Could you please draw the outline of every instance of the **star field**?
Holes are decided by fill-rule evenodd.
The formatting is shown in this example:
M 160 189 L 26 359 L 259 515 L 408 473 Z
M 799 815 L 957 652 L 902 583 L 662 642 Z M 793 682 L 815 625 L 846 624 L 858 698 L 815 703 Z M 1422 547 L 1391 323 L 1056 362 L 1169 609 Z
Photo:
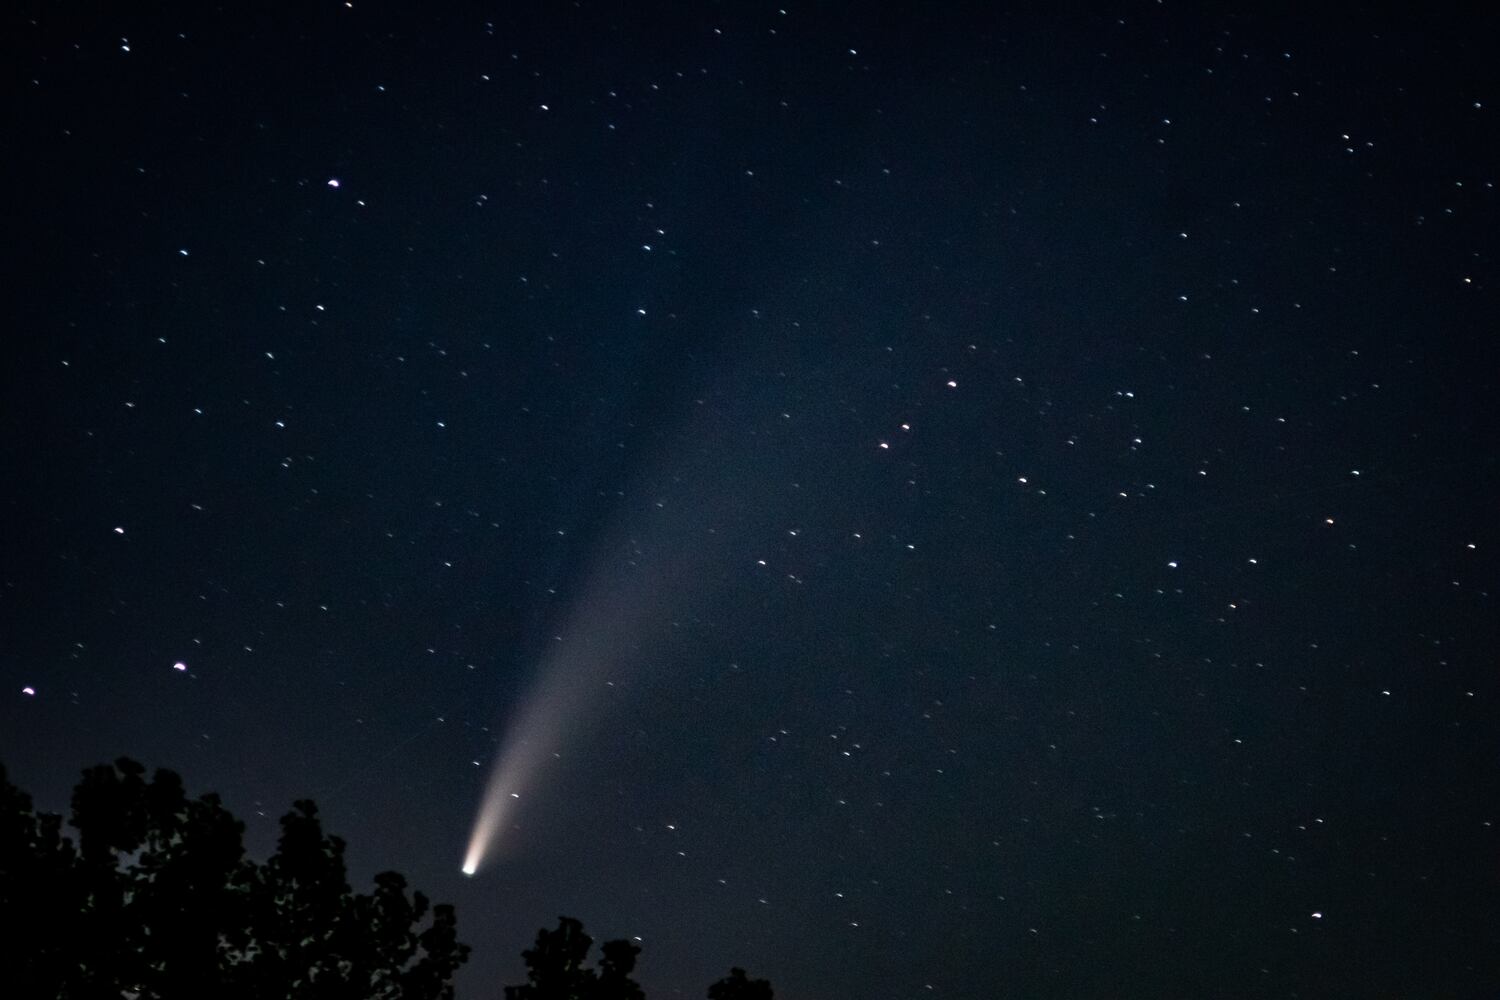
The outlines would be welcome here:
M 1484 27 L 1438 15 L 1211 13 L 1172 3 L 1099 4 L 1074 15 L 859 5 L 399 5 L 322 3 L 267 7 L 26 5 L 6 14 L 11 226 L 3 396 L 5 555 L 0 564 L 0 759 L 42 807 L 63 811 L 80 768 L 125 754 L 223 795 L 263 857 L 291 800 L 313 797 L 360 881 L 388 867 L 455 907 L 473 958 L 458 978 L 460 998 L 499 996 L 536 929 L 566 912 L 597 937 L 638 937 L 647 995 L 693 997 L 736 964 L 793 998 L 1492 996 L 1500 985 L 1496 466 L 1497 94 Z M 458 871 L 487 780 L 518 759 L 494 856 L 473 879 Z

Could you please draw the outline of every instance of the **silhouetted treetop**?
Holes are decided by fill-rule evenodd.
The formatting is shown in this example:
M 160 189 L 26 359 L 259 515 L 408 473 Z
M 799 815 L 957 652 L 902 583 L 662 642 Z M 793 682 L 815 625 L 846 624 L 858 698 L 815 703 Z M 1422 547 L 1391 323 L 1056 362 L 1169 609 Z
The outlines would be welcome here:
M 708 988 L 708 1000 L 773 1000 L 773 991 L 769 981 L 762 979 L 749 979 L 744 969 L 733 966 L 728 977 L 718 980 Z
M 14 957 L 6 971 L 15 995 L 28 997 L 135 996 L 142 998 L 217 997 L 232 1000 L 272 997 L 305 997 L 320 1000 L 440 1000 L 453 997 L 451 979 L 470 949 L 457 941 L 453 907 L 431 904 L 420 891 L 407 895 L 405 878 L 393 871 L 377 875 L 373 894 L 354 893 L 347 882 L 343 840 L 323 834 L 314 803 L 300 800 L 284 818 L 277 852 L 263 866 L 244 859 L 243 826 L 212 794 L 189 800 L 176 773 L 160 769 L 148 780 L 144 766 L 125 759 L 88 769 L 73 793 L 71 823 L 78 845 L 62 835 L 61 817 L 34 811 L 30 798 L 11 784 L 0 767 L 0 912 L 10 917 Z
M 576 918 L 560 917 L 556 930 L 539 929 L 534 946 L 522 952 L 527 968 L 528 983 L 505 987 L 505 1000 L 643 1000 L 644 994 L 639 985 L 630 976 L 641 949 L 627 940 L 607 941 L 601 948 L 601 958 L 597 970 L 585 966 L 592 941 Z
M 631 978 L 641 947 L 623 938 L 602 944 L 597 970 L 586 966 L 592 941 L 577 919 L 562 916 L 555 930 L 539 929 L 534 947 L 522 951 L 529 979 L 525 984 L 505 986 L 505 1000 L 646 1000 L 640 984 Z M 709 1000 L 772 1000 L 773 994 L 769 981 L 748 979 L 743 969 L 733 967 L 728 977 L 710 985 L 708 992 Z
M 370 894 L 354 892 L 349 885 L 343 839 L 324 833 L 314 802 L 301 799 L 282 817 L 276 851 L 262 865 L 244 857 L 243 826 L 212 793 L 189 799 L 177 774 L 125 759 L 85 770 L 72 795 L 68 837 L 61 816 L 35 811 L 31 797 L 11 783 L 0 764 L 0 919 L 6 927 L 6 959 L 0 996 L 68 1000 L 91 998 L 258 1000 L 452 1000 L 452 978 L 471 950 L 457 940 L 454 909 L 432 903 L 394 871 L 377 874 Z M 539 929 L 533 946 L 523 952 L 528 981 L 504 988 L 505 1000 L 646 1000 L 633 975 L 642 948 L 627 939 L 604 942 L 595 968 L 588 965 L 593 940 L 576 918 L 560 917 L 556 929 Z M 708 1000 L 773 1000 L 771 985 L 736 968 L 708 988 Z
M 601 947 L 601 957 L 599 963 L 599 980 L 597 996 L 602 1000 L 644 1000 L 644 993 L 639 985 L 630 977 L 641 949 L 630 941 L 621 939 L 605 942 Z

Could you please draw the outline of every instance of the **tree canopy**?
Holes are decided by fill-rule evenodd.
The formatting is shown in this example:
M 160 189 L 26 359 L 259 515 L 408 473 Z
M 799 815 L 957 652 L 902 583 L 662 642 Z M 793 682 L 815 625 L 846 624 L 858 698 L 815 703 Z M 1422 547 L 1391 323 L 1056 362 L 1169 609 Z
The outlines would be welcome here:
M 505 987 L 505 1000 L 645 1000 L 643 990 L 631 977 L 641 948 L 628 940 L 614 940 L 603 943 L 597 970 L 586 966 L 592 940 L 578 920 L 563 916 L 555 930 L 540 929 L 533 947 L 522 952 L 527 969 L 527 983 Z M 763 979 L 749 979 L 743 969 L 734 967 L 728 976 L 712 984 L 708 990 L 708 1000 L 773 1000 L 773 991 L 769 982 Z
M 300 800 L 282 820 L 278 849 L 264 865 L 245 859 L 242 824 L 212 794 L 189 800 L 176 773 L 159 769 L 148 781 L 144 766 L 124 758 L 87 770 L 72 796 L 70 821 L 78 843 L 63 835 L 61 816 L 35 812 L 29 796 L 11 784 L 0 767 L 0 909 L 12 929 L 7 978 L 19 997 L 137 996 L 146 1000 L 195 996 L 227 998 L 303 997 L 324 1000 L 432 1000 L 453 997 L 451 979 L 470 951 L 457 940 L 455 910 L 412 892 L 398 872 L 382 872 L 370 894 L 352 892 L 343 860 L 345 841 L 324 834 L 313 802 Z
M 356 893 L 348 883 L 342 838 L 324 834 L 314 802 L 302 799 L 282 819 L 277 851 L 262 865 L 244 857 L 243 826 L 212 793 L 189 799 L 177 774 L 123 759 L 87 769 L 72 795 L 68 837 L 61 815 L 35 811 L 30 796 L 12 784 L 0 764 L 0 919 L 7 927 L 6 997 L 47 998 L 131 997 L 146 1000 L 210 997 L 226 1000 L 447 1000 L 455 995 L 451 980 L 471 950 L 457 939 L 455 910 L 408 889 L 404 876 L 390 870 L 375 876 L 372 893 Z M 534 945 L 523 952 L 528 981 L 504 988 L 505 1000 L 646 1000 L 633 974 L 641 948 L 625 939 L 602 943 L 596 967 L 587 966 L 593 941 L 576 918 L 561 917 L 555 930 L 539 929 Z M 708 1000 L 773 1000 L 771 984 L 737 969 L 708 988 Z
M 773 1000 L 773 992 L 770 982 L 764 979 L 750 979 L 743 968 L 733 967 L 729 976 L 716 982 L 709 987 L 707 1000 Z
M 505 1000 L 644 1000 L 644 992 L 630 976 L 641 948 L 626 940 L 608 941 L 602 947 L 598 970 L 584 966 L 593 941 L 576 919 L 561 916 L 557 930 L 539 929 L 534 946 L 522 952 L 527 969 L 528 981 L 521 985 L 505 986 Z

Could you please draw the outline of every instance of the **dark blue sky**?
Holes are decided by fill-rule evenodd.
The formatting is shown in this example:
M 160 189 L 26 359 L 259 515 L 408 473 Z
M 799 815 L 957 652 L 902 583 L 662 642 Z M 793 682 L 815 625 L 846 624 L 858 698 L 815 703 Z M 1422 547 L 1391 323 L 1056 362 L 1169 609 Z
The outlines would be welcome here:
M 5 15 L 9 295 L 0 436 L 8 539 L 0 566 L 0 753 L 14 780 L 59 811 L 81 767 L 126 754 L 223 794 L 263 856 L 293 798 L 314 797 L 359 881 L 390 867 L 456 908 L 475 956 L 459 980 L 463 1000 L 497 996 L 537 928 L 569 913 L 598 938 L 640 936 L 649 995 L 694 997 L 736 963 L 795 998 L 1493 996 L 1500 987 L 1496 629 L 1497 153 L 1491 22 L 1201 13 L 1189 4 L 1121 3 L 1060 15 L 907 11 L 884 5 L 399 5 L 322 3 L 263 7 L 26 5 Z M 547 745 L 495 863 L 471 881 L 457 872 L 488 773 L 509 739 Z M 542 734 L 519 731 L 551 683 L 567 691 Z

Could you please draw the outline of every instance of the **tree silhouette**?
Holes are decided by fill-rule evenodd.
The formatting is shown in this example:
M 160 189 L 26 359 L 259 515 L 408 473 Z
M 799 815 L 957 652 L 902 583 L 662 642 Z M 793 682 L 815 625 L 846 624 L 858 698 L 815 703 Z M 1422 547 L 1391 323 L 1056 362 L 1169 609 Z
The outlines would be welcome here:
M 708 1000 L 773 1000 L 773 991 L 769 981 L 762 979 L 748 979 L 744 968 L 732 967 L 728 977 L 721 979 L 710 986 L 708 990 Z
M 432 906 L 420 891 L 407 895 L 405 878 L 393 871 L 379 874 L 372 895 L 354 893 L 348 885 L 341 838 L 325 836 L 312 801 L 299 801 L 283 819 L 277 851 L 263 866 L 244 859 L 243 825 L 212 794 L 189 800 L 176 773 L 159 769 L 148 782 L 144 766 L 124 758 L 87 770 L 72 796 L 70 824 L 78 836 L 77 846 L 62 833 L 61 816 L 35 812 L 29 796 L 11 784 L 0 766 L 0 914 L 9 918 L 11 955 L 5 972 L 14 995 L 30 997 L 135 996 L 148 1000 L 199 995 L 238 1000 L 274 996 L 336 1000 L 436 1000 L 452 997 L 451 976 L 466 959 L 470 948 L 458 942 L 452 906 Z
M 631 978 L 641 948 L 628 940 L 614 940 L 603 943 L 597 970 L 585 966 L 593 939 L 584 932 L 581 921 L 563 916 L 555 930 L 539 929 L 534 947 L 521 952 L 527 968 L 528 981 L 524 984 L 505 986 L 505 1000 L 646 1000 L 641 986 Z M 772 1000 L 773 992 L 769 981 L 747 979 L 744 969 L 731 968 L 730 975 L 708 987 L 708 1000 Z
M 227 1000 L 452 1000 L 451 979 L 471 950 L 457 940 L 453 907 L 432 904 L 394 871 L 378 874 L 372 894 L 354 893 L 348 884 L 342 839 L 324 834 L 314 802 L 303 800 L 282 818 L 277 850 L 263 865 L 244 858 L 243 826 L 212 793 L 189 800 L 178 774 L 160 769 L 148 779 L 143 765 L 125 758 L 86 770 L 73 792 L 69 825 L 77 842 L 64 834 L 62 816 L 36 812 L 29 796 L 11 783 L 0 764 L 0 920 L 7 926 L 4 996 L 74 998 L 129 996 L 141 1000 L 211 997 Z M 623 938 L 602 944 L 597 969 L 586 966 L 592 941 L 578 920 L 561 916 L 556 930 L 539 929 L 534 946 L 524 951 L 528 982 L 504 988 L 506 1000 L 646 1000 L 633 976 L 640 947 Z M 708 989 L 709 1000 L 773 1000 L 771 985 L 736 968 Z
M 505 987 L 505 1000 L 644 1000 L 644 992 L 631 977 L 640 948 L 627 940 L 613 940 L 602 945 L 598 970 L 584 967 L 593 940 L 584 931 L 580 921 L 561 916 L 556 930 L 539 929 L 534 947 L 522 952 L 527 967 L 528 983 Z
M 640 985 L 630 978 L 641 948 L 629 941 L 621 939 L 607 942 L 601 947 L 598 990 L 596 996 L 601 1000 L 646 1000 Z

